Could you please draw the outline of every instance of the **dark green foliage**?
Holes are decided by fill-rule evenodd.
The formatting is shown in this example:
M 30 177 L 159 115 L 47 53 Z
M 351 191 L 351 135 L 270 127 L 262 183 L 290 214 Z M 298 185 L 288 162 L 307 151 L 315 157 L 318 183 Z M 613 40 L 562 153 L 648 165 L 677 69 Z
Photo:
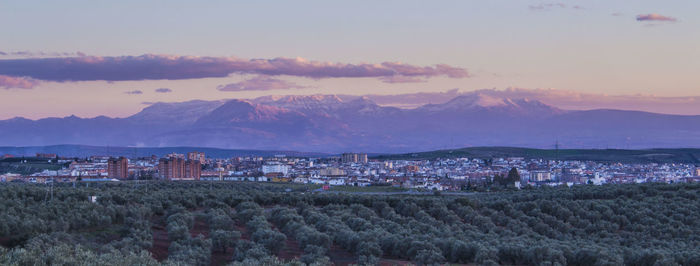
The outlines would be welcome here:
M 325 262 L 329 261 L 329 258 L 325 256 L 326 251 L 328 250 L 324 247 L 313 245 L 307 245 L 303 250 L 304 254 L 301 256 L 300 260 L 303 262 L 308 264 L 317 263 L 325 264 Z
M 511 182 L 521 181 L 520 180 L 521 178 L 519 173 L 517 169 L 518 168 L 512 168 L 509 172 L 507 176 L 507 180 Z
M 212 241 L 212 250 L 219 252 L 225 252 L 228 247 L 233 247 L 237 240 L 241 237 L 240 232 L 235 231 L 219 230 L 215 230 L 210 233 L 210 237 Z
M 277 231 L 269 229 L 261 229 L 256 231 L 251 235 L 251 239 L 257 243 L 262 245 L 273 253 L 277 253 L 280 249 L 284 247 L 284 244 L 286 240 L 286 236 L 283 234 Z
M 210 216 L 209 217 L 209 222 L 210 230 L 230 230 L 233 228 L 234 222 L 229 215 L 224 212 L 220 210 L 218 210 L 208 215 Z
M 219 256 L 224 252 L 239 265 L 274 265 L 307 263 L 328 264 L 333 258 L 331 250 L 340 248 L 353 254 L 358 264 L 376 264 L 386 259 L 410 261 L 416 264 L 438 264 L 451 263 L 492 265 L 505 264 L 528 265 L 700 265 L 700 184 L 650 184 L 603 186 L 548 187 L 477 194 L 466 196 L 440 195 L 365 195 L 285 192 L 286 185 L 220 182 L 210 191 L 208 183 L 188 182 L 149 182 L 134 186 L 130 184 L 90 184 L 90 188 L 56 184 L 53 200 L 45 200 L 46 187 L 32 184 L 0 184 L 0 246 L 0 265 L 103 265 L 107 264 L 150 265 L 158 264 L 147 251 L 154 247 L 154 228 L 167 229 L 169 245 L 166 263 L 185 265 L 210 264 L 212 254 Z M 283 254 L 286 241 L 296 241 L 301 251 L 298 261 L 281 261 L 275 257 Z M 96 203 L 88 202 L 88 196 L 99 196 Z M 203 236 L 192 236 L 201 231 Z
M 237 240 L 234 256 L 234 260 L 238 261 L 242 261 L 250 259 L 255 260 L 260 260 L 266 257 L 271 256 L 269 250 L 265 248 L 262 244 L 260 244 L 246 240 Z
M 168 250 L 168 262 L 186 265 L 209 265 L 212 247 L 212 243 L 210 239 L 206 239 L 200 235 L 196 237 L 172 242 Z

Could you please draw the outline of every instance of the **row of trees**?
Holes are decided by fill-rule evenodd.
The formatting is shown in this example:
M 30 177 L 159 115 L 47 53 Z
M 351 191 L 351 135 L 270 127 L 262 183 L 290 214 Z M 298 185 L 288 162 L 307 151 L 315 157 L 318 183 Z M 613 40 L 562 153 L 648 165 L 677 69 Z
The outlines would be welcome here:
M 309 189 L 304 186 L 221 182 L 210 188 L 208 184 L 196 182 L 148 183 L 138 184 L 92 184 L 88 187 L 55 186 L 53 200 L 47 199 L 45 187 L 31 184 L 0 184 L 0 246 L 0 264 L 22 264 L 45 265 L 73 261 L 109 262 L 120 256 L 137 264 L 159 264 L 147 252 L 153 245 L 153 223 L 163 223 L 170 242 L 166 264 L 210 265 L 212 254 L 230 254 L 230 261 L 239 264 L 327 264 L 334 258 L 328 254 L 333 246 L 351 252 L 360 264 L 375 264 L 386 258 L 410 261 L 419 264 L 456 263 L 542 265 L 546 264 L 577 265 L 700 265 L 700 184 L 654 184 L 560 187 L 459 196 L 360 195 L 298 193 Z M 285 246 L 287 239 L 298 241 L 301 251 L 299 260 L 283 261 L 275 257 Z M 206 221 L 209 231 L 203 235 L 192 236 L 193 226 Z M 97 202 L 88 201 L 89 196 L 98 196 Z
M 319 263 L 323 264 L 331 260 L 326 255 L 331 246 L 332 241 L 329 235 L 320 232 L 313 227 L 306 225 L 303 217 L 296 212 L 295 210 L 283 207 L 275 207 L 269 214 L 271 221 L 287 235 L 297 240 L 301 249 L 304 251 L 301 257 L 301 261 L 308 264 Z

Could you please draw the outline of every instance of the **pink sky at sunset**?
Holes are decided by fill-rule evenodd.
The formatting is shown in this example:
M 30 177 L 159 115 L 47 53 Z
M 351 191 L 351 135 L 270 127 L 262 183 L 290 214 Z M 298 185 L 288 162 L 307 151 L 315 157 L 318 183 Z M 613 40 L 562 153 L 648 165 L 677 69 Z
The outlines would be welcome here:
M 212 100 L 293 94 L 400 95 L 422 93 L 434 96 L 457 88 L 461 94 L 489 88 L 488 93 L 506 97 L 531 97 L 564 109 L 585 109 L 606 108 L 692 115 L 700 115 L 697 103 L 700 92 L 700 35 L 695 34 L 700 24 L 694 11 L 700 9 L 697 1 L 662 2 L 647 0 L 634 3 L 602 1 L 448 1 L 442 2 L 402 1 L 372 2 L 372 10 L 361 4 L 314 2 L 281 4 L 274 10 L 257 3 L 210 3 L 198 4 L 176 1 L 163 5 L 130 1 L 102 5 L 87 1 L 76 1 L 75 5 L 37 4 L 20 1 L 0 2 L 0 23 L 7 26 L 22 20 L 22 27 L 5 27 L 0 29 L 4 42 L 0 43 L 0 120 L 19 116 L 33 119 L 74 115 L 85 117 L 99 116 L 126 117 L 145 107 L 144 102 L 177 102 L 197 99 Z M 420 103 L 390 103 L 410 107 Z M 443 99 L 426 97 L 424 102 Z M 81 6 L 80 11 L 65 6 Z

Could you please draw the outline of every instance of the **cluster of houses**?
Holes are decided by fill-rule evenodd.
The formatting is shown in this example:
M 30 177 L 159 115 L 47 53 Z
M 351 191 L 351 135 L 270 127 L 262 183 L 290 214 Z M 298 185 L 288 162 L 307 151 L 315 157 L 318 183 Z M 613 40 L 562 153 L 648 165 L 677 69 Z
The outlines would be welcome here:
M 140 158 L 112 158 L 105 156 L 93 156 L 83 160 L 62 158 L 53 161 L 64 166 L 58 170 L 48 170 L 26 175 L 7 173 L 0 175 L 0 182 L 20 181 L 41 183 L 48 182 L 144 180 L 143 179 L 269 182 L 285 182 L 334 186 L 368 186 L 375 185 L 436 190 L 460 190 L 472 186 L 487 186 L 493 184 L 498 177 L 507 175 L 515 168 L 520 178 L 512 184 L 517 187 L 533 185 L 613 184 L 653 182 L 700 182 L 700 167 L 689 164 L 635 164 L 529 159 L 517 157 L 485 159 L 471 158 L 450 158 L 430 160 L 368 160 L 366 154 L 348 153 L 335 157 L 313 158 L 291 157 L 280 155 L 268 157 L 254 156 L 227 158 L 208 158 L 202 153 L 193 152 L 186 155 L 170 154 L 162 158 L 155 156 Z M 178 169 L 177 158 L 183 158 L 182 170 Z M 181 170 L 182 179 L 172 174 Z

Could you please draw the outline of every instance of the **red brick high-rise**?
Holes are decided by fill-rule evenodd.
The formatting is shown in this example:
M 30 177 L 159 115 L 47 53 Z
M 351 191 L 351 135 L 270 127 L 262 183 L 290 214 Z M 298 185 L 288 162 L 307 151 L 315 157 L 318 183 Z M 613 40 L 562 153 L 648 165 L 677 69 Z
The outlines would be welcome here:
M 186 179 L 193 180 L 199 180 L 201 173 L 201 164 L 199 161 L 189 160 L 185 160 L 181 158 L 175 157 L 171 157 L 169 158 L 162 158 L 159 160 L 158 169 L 159 175 L 161 179 L 172 180 Z
M 108 177 L 110 178 L 123 179 L 127 179 L 128 177 L 128 159 L 124 157 L 121 157 L 117 158 L 110 158 L 108 161 Z
M 184 159 L 175 157 L 171 157 L 169 158 L 160 158 L 158 166 L 158 173 L 161 179 L 165 179 L 169 180 L 182 178 L 184 171 Z
M 201 162 L 198 160 L 187 160 L 185 163 L 185 167 L 184 178 L 186 179 L 190 179 L 199 180 L 201 176 Z

